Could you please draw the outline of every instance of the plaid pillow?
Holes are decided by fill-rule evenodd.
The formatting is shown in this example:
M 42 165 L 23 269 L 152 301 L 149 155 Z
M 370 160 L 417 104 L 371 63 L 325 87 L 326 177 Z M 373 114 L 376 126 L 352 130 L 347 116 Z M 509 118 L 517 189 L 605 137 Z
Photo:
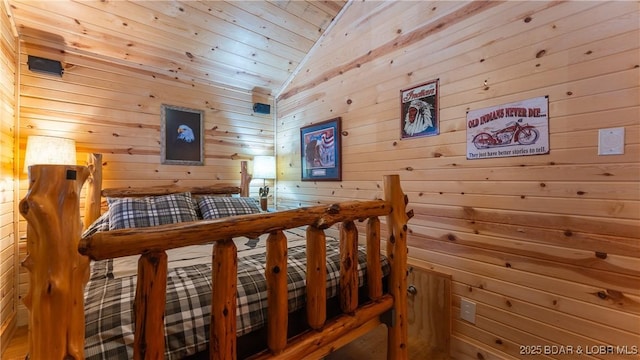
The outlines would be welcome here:
M 108 198 L 109 208 L 109 230 L 129 228 L 147 227 L 175 223 L 194 221 L 198 220 L 195 207 L 189 192 L 157 196 L 153 196 L 138 198 Z
M 107 231 L 109 230 L 109 213 L 108 211 L 104 213 L 89 226 L 82 234 L 82 238 L 92 235 L 98 232 Z
M 238 215 L 243 215 L 247 214 L 260 213 L 261 211 L 258 201 L 255 199 L 247 197 L 232 197 L 210 196 L 205 196 L 198 197 L 198 205 L 203 218 L 204 219 L 212 219 Z

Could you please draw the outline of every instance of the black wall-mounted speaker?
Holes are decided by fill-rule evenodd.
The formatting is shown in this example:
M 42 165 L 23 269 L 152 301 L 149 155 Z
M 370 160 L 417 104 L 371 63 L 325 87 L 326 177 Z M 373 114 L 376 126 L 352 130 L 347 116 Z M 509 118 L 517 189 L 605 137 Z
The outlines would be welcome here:
M 258 103 L 254 103 L 253 108 L 254 112 L 262 114 L 270 114 L 270 105 L 268 104 Z
M 28 66 L 29 70 L 39 72 L 50 74 L 54 74 L 62 77 L 64 71 L 60 61 L 57 61 L 43 58 L 29 55 L 28 58 Z

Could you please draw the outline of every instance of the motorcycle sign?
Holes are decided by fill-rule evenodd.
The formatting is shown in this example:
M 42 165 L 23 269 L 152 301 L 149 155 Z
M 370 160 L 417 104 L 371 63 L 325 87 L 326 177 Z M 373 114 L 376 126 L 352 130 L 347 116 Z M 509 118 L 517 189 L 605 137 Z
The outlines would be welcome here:
M 493 107 L 469 111 L 467 115 L 467 159 L 475 159 L 545 154 L 549 153 L 548 128 L 548 97 L 540 97 L 519 102 L 507 104 Z
M 502 146 L 510 146 L 514 144 L 529 145 L 534 144 L 539 137 L 539 132 L 535 127 L 528 124 L 520 125 L 523 120 L 522 117 L 515 122 L 509 122 L 505 128 L 495 131 L 491 131 L 491 134 L 484 132 L 480 133 L 474 137 L 473 142 L 477 149 L 492 148 Z

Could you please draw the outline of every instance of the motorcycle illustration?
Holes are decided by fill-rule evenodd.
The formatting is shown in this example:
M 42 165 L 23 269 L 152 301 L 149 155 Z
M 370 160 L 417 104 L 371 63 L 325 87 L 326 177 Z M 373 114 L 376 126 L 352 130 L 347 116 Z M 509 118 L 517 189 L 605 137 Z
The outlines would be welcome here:
M 477 134 L 472 141 L 477 149 L 482 149 L 512 145 L 516 144 L 525 145 L 530 145 L 535 143 L 539 137 L 539 131 L 534 126 L 527 124 L 521 125 L 523 119 L 517 119 L 519 120 L 507 123 L 507 127 L 496 131 L 491 131 L 492 134 L 485 132 Z

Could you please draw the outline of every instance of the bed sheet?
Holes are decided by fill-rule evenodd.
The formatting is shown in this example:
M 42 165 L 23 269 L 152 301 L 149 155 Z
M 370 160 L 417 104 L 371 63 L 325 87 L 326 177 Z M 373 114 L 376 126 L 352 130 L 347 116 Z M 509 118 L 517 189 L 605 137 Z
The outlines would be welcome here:
M 133 307 L 137 277 L 120 270 L 120 265 L 112 260 L 92 262 L 90 279 L 85 289 L 85 308 L 86 330 L 85 359 L 131 359 L 133 355 L 134 312 Z M 180 263 L 175 268 L 173 260 L 169 264 L 165 316 L 165 359 L 179 359 L 206 350 L 209 337 L 211 298 L 211 252 L 202 262 L 190 264 Z M 266 325 L 267 316 L 267 287 L 265 275 L 266 256 L 265 247 L 266 234 L 258 239 L 234 238 L 238 250 L 237 309 L 237 335 L 242 336 Z M 292 229 L 284 232 L 289 241 L 288 260 L 288 306 L 290 312 L 303 308 L 305 304 L 306 249 L 303 229 Z M 336 239 L 327 237 L 327 297 L 331 298 L 339 294 L 339 243 Z M 359 248 L 359 285 L 364 286 L 366 275 L 366 256 L 364 248 Z M 385 257 L 381 256 L 383 275 L 389 274 L 389 265 Z

